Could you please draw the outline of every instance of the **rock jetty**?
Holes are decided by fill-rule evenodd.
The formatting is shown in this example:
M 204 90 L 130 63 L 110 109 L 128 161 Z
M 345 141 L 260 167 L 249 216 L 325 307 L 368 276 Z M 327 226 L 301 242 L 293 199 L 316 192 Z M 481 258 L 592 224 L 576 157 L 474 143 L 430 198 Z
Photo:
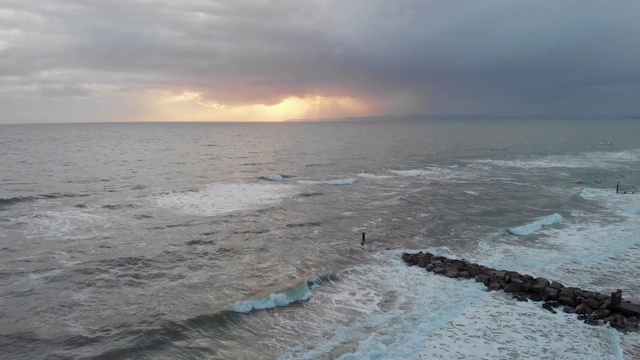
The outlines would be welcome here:
M 489 291 L 495 291 L 502 290 L 507 293 L 511 293 L 514 298 L 520 301 L 528 301 L 543 302 L 542 307 L 554 313 L 562 306 L 565 313 L 576 313 L 578 319 L 592 325 L 606 324 L 620 331 L 639 331 L 639 325 L 638 314 L 622 310 L 621 301 L 621 294 L 619 290 L 610 296 L 600 293 L 566 286 L 559 282 L 512 271 L 498 270 L 460 259 L 453 259 L 428 253 L 419 252 L 414 254 L 404 253 L 401 258 L 411 266 L 415 265 L 424 268 L 428 271 L 451 278 L 459 278 L 472 279 L 485 285 Z

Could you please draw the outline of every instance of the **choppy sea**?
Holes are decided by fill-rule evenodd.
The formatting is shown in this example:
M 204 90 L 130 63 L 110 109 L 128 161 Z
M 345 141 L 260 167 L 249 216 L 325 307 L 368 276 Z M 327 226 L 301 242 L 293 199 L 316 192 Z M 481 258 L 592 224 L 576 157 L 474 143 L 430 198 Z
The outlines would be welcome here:
M 482 285 L 470 280 L 444 278 L 402 263 L 403 251 L 428 251 L 556 280 L 565 284 L 606 293 L 622 288 L 624 299 L 640 301 L 640 121 L 627 119 L 457 120 L 253 124 L 195 123 L 0 125 L 0 359 L 636 359 L 640 358 L 640 335 L 582 323 L 574 315 L 550 313 L 535 302 L 521 303 L 502 292 L 486 292 Z

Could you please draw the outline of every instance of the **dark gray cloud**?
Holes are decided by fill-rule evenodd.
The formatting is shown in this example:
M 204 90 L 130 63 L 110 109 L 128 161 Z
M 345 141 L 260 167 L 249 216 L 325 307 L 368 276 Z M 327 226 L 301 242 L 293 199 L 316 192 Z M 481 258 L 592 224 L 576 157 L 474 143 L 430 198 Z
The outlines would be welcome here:
M 95 1 L 69 0 L 34 2 L 7 0 L 0 3 L 0 106 L 16 113 L 6 112 L 0 123 L 30 118 L 20 109 L 38 104 L 56 109 L 51 119 L 59 121 L 76 117 L 83 121 L 93 105 L 96 111 L 112 108 L 130 110 L 133 105 L 125 104 L 142 91 L 200 91 L 204 100 L 225 105 L 276 104 L 288 96 L 332 95 L 361 97 L 379 102 L 381 111 L 394 114 L 413 113 L 436 113 L 518 115 L 640 115 L 637 101 L 640 91 L 640 1 L 471 1 L 349 0 L 218 1 L 120 0 Z

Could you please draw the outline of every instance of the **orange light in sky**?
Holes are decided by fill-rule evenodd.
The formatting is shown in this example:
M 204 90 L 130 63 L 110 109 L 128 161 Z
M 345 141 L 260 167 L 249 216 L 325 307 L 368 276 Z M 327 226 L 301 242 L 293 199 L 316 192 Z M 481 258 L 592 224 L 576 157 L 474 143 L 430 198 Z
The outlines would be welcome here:
M 154 102 L 153 106 L 149 109 L 151 113 L 144 116 L 146 121 L 265 121 L 274 122 L 292 119 L 309 119 L 373 115 L 373 107 L 361 98 L 345 96 L 322 96 L 318 95 L 305 97 L 291 96 L 274 105 L 255 104 L 243 105 L 226 105 L 209 101 L 204 98 L 200 92 L 185 91 L 178 94 L 163 92 Z

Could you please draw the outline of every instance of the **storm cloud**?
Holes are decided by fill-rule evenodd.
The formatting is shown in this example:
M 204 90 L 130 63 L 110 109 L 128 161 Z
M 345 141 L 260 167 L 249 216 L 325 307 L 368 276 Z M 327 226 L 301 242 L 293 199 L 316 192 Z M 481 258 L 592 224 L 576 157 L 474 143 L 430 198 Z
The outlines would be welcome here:
M 277 105 L 287 98 L 340 97 L 359 99 L 372 105 L 373 114 L 482 114 L 516 116 L 639 116 L 640 80 L 640 1 L 439 1 L 383 0 L 183 1 L 153 0 L 57 1 L 1 1 L 0 5 L 0 122 L 105 121 L 142 116 L 150 105 L 143 101 L 162 95 L 197 94 L 197 103 L 210 109 L 257 105 Z

